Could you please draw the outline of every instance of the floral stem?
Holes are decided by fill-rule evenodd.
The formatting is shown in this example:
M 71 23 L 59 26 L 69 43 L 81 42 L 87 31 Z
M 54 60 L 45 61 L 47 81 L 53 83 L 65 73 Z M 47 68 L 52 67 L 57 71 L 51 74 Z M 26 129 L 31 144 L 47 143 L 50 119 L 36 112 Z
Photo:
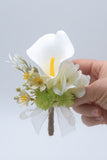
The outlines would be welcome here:
M 54 107 L 52 107 L 48 109 L 48 132 L 49 136 L 52 136 L 54 133 Z

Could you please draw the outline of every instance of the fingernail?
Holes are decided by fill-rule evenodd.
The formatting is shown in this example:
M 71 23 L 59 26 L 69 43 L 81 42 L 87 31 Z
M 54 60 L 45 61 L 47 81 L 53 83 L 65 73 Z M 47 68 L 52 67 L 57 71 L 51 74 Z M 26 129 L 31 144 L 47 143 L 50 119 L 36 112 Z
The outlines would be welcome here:
M 103 119 L 103 116 L 99 117 L 96 117 L 96 120 L 99 121 L 103 121 L 104 117 Z
M 98 109 L 96 109 L 92 111 L 92 115 L 95 116 L 100 116 L 101 115 L 101 111 Z

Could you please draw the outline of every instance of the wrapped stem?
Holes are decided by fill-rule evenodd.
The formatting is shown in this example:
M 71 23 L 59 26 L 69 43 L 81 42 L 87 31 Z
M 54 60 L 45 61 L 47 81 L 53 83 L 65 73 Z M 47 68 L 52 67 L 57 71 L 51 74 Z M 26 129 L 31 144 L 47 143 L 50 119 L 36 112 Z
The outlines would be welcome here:
M 52 136 L 54 133 L 54 107 L 52 107 L 48 109 L 48 132 L 49 136 Z

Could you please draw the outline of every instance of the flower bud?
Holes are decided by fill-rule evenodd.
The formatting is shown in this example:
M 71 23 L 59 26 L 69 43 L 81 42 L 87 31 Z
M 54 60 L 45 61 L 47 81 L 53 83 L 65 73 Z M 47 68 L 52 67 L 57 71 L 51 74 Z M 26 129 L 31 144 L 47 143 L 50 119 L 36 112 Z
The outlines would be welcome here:
M 18 86 L 16 89 L 17 92 L 20 92 L 21 90 Z

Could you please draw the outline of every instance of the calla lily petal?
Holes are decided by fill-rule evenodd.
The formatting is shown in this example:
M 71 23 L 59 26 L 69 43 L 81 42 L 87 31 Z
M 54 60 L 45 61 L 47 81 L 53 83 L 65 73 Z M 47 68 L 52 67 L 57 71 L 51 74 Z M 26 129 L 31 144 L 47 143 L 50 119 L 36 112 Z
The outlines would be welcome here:
M 41 69 L 42 70 L 49 75 L 50 75 L 50 61 L 52 57 L 55 57 L 55 65 L 54 63 L 55 74 L 57 73 L 58 69 L 60 63 L 66 59 L 67 59 L 73 56 L 74 52 L 74 49 L 70 40 L 64 31 L 59 31 L 55 34 L 49 34 L 45 35 L 38 40 L 32 47 L 27 50 L 27 54 Z

